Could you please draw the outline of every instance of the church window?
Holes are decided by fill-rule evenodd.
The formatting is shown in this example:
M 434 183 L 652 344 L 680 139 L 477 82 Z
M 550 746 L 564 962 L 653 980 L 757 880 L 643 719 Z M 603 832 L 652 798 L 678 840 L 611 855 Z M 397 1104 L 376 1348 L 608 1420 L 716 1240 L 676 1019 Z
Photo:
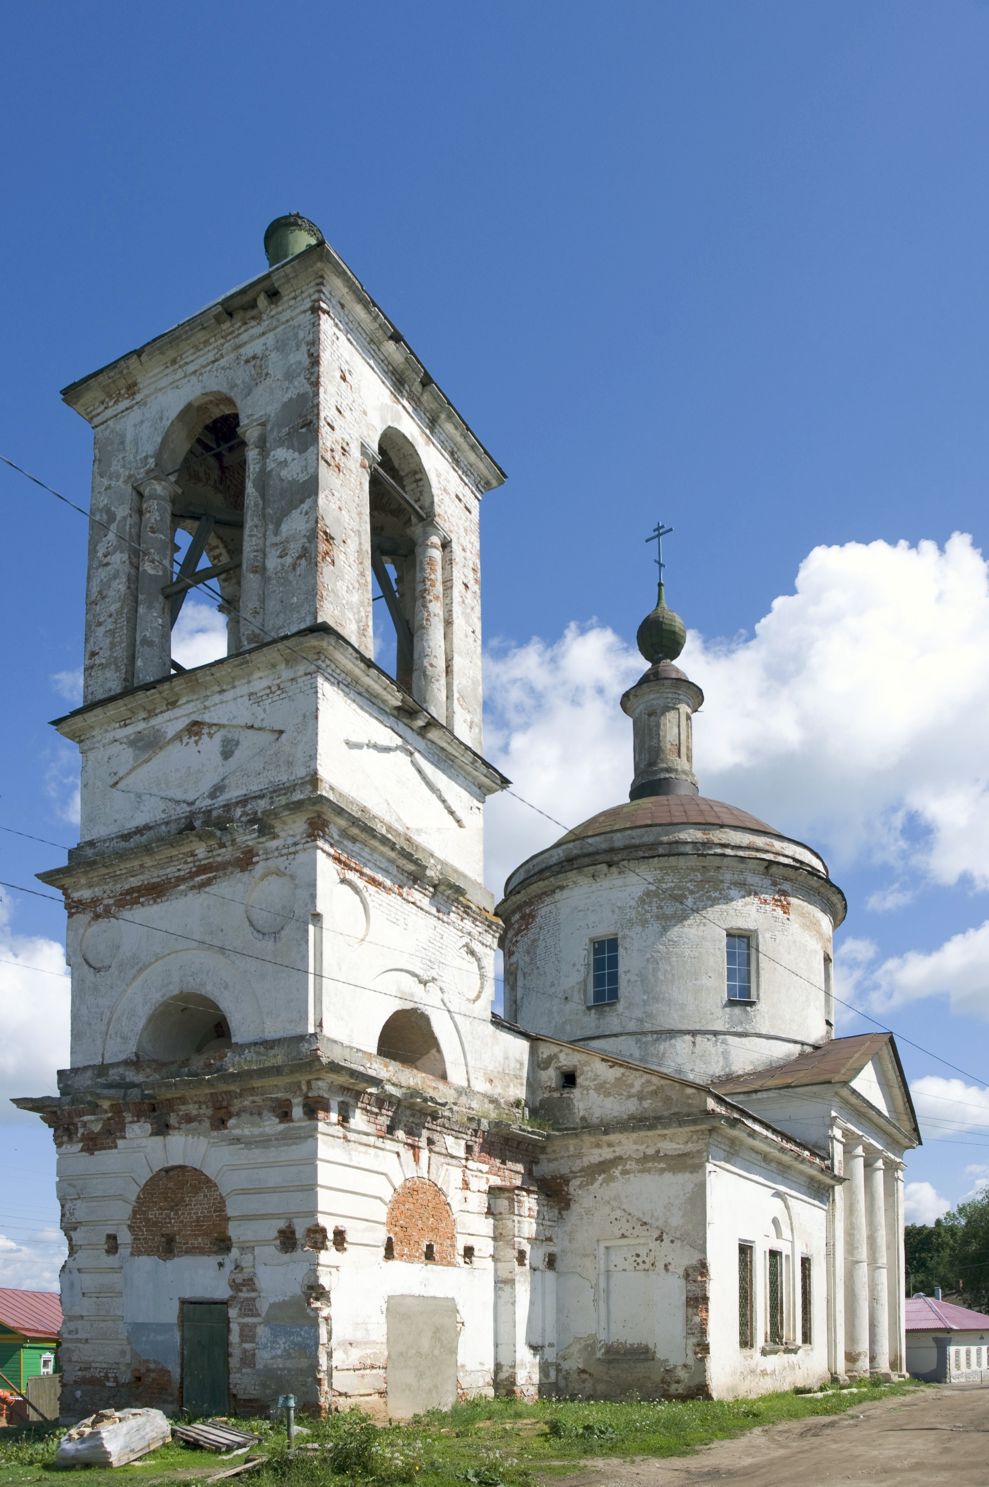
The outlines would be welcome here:
M 754 1248 L 751 1243 L 741 1242 L 738 1246 L 738 1304 L 739 1348 L 746 1349 L 753 1347 L 754 1322 L 753 1266 Z
M 577 1082 L 576 1070 L 562 1070 L 560 1076 L 560 1086 L 562 1089 L 569 1090 L 576 1088 Z
M 602 1005 L 617 1002 L 619 989 L 619 948 L 617 936 L 592 940 L 591 1005 Z
M 801 1344 L 808 1344 L 812 1343 L 812 1265 L 810 1256 L 802 1256 L 800 1262 L 800 1272 L 801 1292 L 800 1296 L 801 1312 Z
M 748 1002 L 754 1000 L 752 968 L 752 939 L 750 935 L 736 932 L 729 932 L 726 936 L 726 987 L 728 1001 Z
M 768 1253 L 767 1332 L 767 1340 L 772 1345 L 782 1345 L 784 1341 L 784 1296 L 783 1273 L 783 1252 L 772 1248 Z

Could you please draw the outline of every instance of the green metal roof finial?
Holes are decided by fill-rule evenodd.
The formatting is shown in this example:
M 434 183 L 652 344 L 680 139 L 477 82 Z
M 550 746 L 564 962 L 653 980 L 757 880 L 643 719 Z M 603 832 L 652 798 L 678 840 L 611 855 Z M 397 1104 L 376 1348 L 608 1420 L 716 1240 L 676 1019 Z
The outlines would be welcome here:
M 656 608 L 644 619 L 637 632 L 637 646 L 647 661 L 654 664 L 664 661 L 674 661 L 680 654 L 686 642 L 686 628 L 680 616 L 667 607 L 665 600 L 664 570 L 665 566 L 662 553 L 662 539 L 674 532 L 672 527 L 659 521 L 652 533 L 644 540 L 657 543 L 657 556 L 655 560 L 659 570 L 658 596 Z

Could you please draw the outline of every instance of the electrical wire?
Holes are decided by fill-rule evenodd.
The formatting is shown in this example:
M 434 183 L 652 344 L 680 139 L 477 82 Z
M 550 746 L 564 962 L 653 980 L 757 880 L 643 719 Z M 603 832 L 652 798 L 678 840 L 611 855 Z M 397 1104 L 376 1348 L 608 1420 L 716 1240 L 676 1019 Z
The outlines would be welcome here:
M 831 996 L 833 1000 L 904 1044 L 913 1048 L 966 1078 L 985 1088 L 989 1081 L 966 1070 L 905 1035 L 898 1034 L 887 1024 L 832 992 Z M 62 494 L 8 457 L 0 454 L 0 461 L 44 490 L 88 520 L 94 522 L 141 554 L 143 550 L 139 542 L 117 531 L 108 524 Z M 297 649 L 284 637 L 275 635 L 251 619 L 247 619 L 239 610 L 231 606 L 230 611 L 257 632 L 289 653 L 303 660 L 325 679 L 335 684 L 335 678 L 321 667 L 318 662 Z M 795 968 L 780 961 L 756 945 L 756 951 L 759 958 L 810 986 L 821 995 L 825 995 L 825 988 Z M 566 833 L 573 829 L 511 788 L 506 786 L 507 794 Z M 671 900 L 698 917 L 707 921 L 723 932 L 723 926 L 711 916 L 672 895 L 667 895 Z M 654 887 L 654 882 L 625 862 L 624 868 L 649 886 Z M 223 601 L 223 594 L 204 583 L 201 588 L 219 601 Z M 254 959 L 263 959 L 248 952 L 228 949 L 225 953 L 242 954 Z M 51 895 L 37 893 L 38 897 L 51 898 Z M 220 945 L 211 948 L 224 949 Z M 178 932 L 160 931 L 167 934 Z M 26 892 L 37 891 L 21 889 Z M 304 974 L 311 974 L 307 969 Z

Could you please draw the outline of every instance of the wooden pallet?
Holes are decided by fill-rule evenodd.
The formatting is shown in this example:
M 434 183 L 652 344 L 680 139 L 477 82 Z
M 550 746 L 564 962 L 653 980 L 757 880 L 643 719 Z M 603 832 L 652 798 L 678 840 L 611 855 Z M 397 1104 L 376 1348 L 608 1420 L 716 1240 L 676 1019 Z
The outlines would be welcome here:
M 172 1424 L 172 1436 L 187 1444 L 220 1454 L 227 1454 L 246 1450 L 259 1442 L 260 1436 L 247 1433 L 219 1420 L 213 1420 L 199 1424 Z

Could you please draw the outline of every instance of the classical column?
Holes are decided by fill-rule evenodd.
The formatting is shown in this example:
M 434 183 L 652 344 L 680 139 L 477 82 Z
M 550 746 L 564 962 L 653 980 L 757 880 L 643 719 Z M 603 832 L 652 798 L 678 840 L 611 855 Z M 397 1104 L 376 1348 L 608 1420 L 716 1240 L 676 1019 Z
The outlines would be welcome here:
M 869 1371 L 869 1282 L 866 1231 L 864 1152 L 862 1141 L 851 1134 L 846 1140 L 845 1155 L 846 1184 L 844 1190 L 846 1286 L 845 1309 L 845 1347 L 846 1373 L 862 1376 Z
M 171 581 L 173 556 L 172 511 L 173 498 L 178 490 L 176 483 L 166 476 L 151 473 L 136 485 L 142 499 L 135 635 L 134 685 L 169 676 L 171 672 L 171 639 L 170 606 L 161 589 Z
M 889 1333 L 890 1337 L 890 1367 L 894 1373 L 904 1375 L 906 1370 L 905 1323 L 905 1266 L 904 1243 L 904 1178 L 902 1162 L 890 1163 L 887 1159 L 886 1173 L 887 1248 L 889 1265 L 888 1278 L 888 1290 L 890 1309 Z
M 245 463 L 244 519 L 239 606 L 239 646 L 246 647 L 261 643 L 268 637 L 265 631 L 265 568 L 266 546 L 265 479 L 266 467 L 266 427 L 263 418 L 241 426 L 238 431 L 246 446 Z
M 845 1239 L 844 1234 L 845 1184 L 837 1184 L 832 1191 L 828 1211 L 827 1242 L 828 1353 L 828 1365 L 833 1378 L 843 1381 L 846 1377 L 845 1342 Z M 833 1127 L 831 1134 L 832 1162 L 836 1173 L 843 1174 L 845 1170 L 843 1135 L 840 1127 Z
M 865 1167 L 867 1248 L 869 1287 L 869 1368 L 872 1373 L 889 1376 L 890 1369 L 888 1280 L 886 1234 L 885 1189 L 885 1168 L 881 1153 L 871 1153 Z
M 435 717 L 445 723 L 447 719 L 444 594 L 443 585 L 443 534 L 435 522 L 427 519 L 416 530 L 416 573 L 412 692 L 416 700 Z

